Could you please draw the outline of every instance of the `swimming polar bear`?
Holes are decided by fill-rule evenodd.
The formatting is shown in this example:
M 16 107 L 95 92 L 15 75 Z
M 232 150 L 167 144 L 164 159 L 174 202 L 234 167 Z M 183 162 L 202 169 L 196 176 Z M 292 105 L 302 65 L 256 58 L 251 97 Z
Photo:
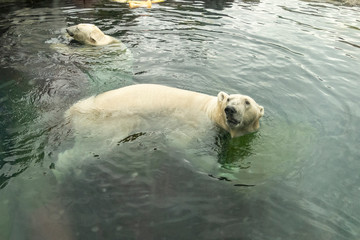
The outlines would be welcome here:
M 84 73 L 84 82 L 89 92 L 87 95 L 97 93 L 100 91 L 105 91 L 119 86 L 119 83 L 126 84 L 133 84 L 133 55 L 129 49 L 119 40 L 104 34 L 99 28 L 92 24 L 79 24 L 71 27 L 61 29 L 58 33 L 62 33 L 58 37 L 47 40 L 46 43 L 50 44 L 50 48 L 55 51 L 55 59 L 61 58 L 65 62 L 69 62 L 73 63 L 72 65 L 76 66 L 76 70 L 80 70 Z M 72 40 L 76 40 L 79 44 L 74 43 Z
M 191 91 L 178 89 L 160 85 L 150 84 L 139 84 L 125 87 L 110 91 L 79 101 L 67 110 L 65 116 L 72 121 L 76 129 L 85 125 L 91 128 L 92 122 L 97 122 L 98 126 L 105 125 L 110 128 L 110 132 L 118 131 L 110 125 L 124 119 L 129 124 L 116 125 L 122 128 L 134 128 L 141 118 L 143 123 L 148 119 L 156 116 L 166 120 L 177 118 L 182 120 L 186 123 L 201 125 L 201 119 L 207 118 L 220 127 L 230 133 L 231 137 L 238 137 L 255 131 L 259 129 L 259 120 L 264 114 L 264 108 L 256 103 L 251 97 L 238 94 L 233 94 L 229 95 L 224 92 L 219 92 L 217 97 Z M 129 133 L 132 129 L 127 129 Z
M 110 44 L 115 43 L 119 43 L 120 41 L 110 36 L 106 35 L 96 26 L 92 24 L 80 24 L 66 28 L 67 33 L 77 41 L 83 44 L 91 45 L 96 46 L 101 46 Z

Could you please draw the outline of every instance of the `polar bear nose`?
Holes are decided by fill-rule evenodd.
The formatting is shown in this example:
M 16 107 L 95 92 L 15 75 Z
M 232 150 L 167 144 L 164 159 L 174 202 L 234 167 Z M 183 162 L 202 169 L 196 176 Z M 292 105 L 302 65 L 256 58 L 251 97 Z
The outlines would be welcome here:
M 66 30 L 69 35 L 72 36 L 74 35 L 72 31 L 68 28 Z
M 224 111 L 226 111 L 224 112 L 228 115 L 231 115 L 235 113 L 236 113 L 236 111 L 234 107 L 228 106 L 227 106 Z

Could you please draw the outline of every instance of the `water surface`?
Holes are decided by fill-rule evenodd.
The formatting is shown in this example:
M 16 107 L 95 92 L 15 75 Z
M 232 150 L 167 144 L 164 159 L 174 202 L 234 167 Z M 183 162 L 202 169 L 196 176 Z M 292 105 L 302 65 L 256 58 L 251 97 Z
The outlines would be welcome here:
M 360 32 L 359 4 L 355 1 L 216 1 L 169 1 L 146 9 L 129 9 L 126 4 L 102 1 L 37 2 L 7 1 L 0 4 L 1 59 L 0 66 L 0 239 L 271 239 L 359 239 L 360 213 L 360 176 L 359 126 Z M 258 132 L 234 139 L 216 127 L 201 130 L 178 126 L 174 123 L 130 135 L 109 147 L 104 139 L 93 136 L 76 136 L 63 119 L 64 111 L 79 99 L 108 90 L 137 83 L 157 83 L 215 95 L 220 91 L 250 95 L 266 109 Z M 69 41 L 63 35 L 65 27 L 79 23 L 94 23 L 108 35 L 121 39 L 123 46 L 87 47 Z M 66 170 L 56 167 L 60 156 L 70 160 Z

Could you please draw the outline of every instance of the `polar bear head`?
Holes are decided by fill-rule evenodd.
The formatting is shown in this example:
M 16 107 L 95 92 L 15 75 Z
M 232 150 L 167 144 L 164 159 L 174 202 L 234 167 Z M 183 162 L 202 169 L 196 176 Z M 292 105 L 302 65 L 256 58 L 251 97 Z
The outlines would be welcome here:
M 217 97 L 218 103 L 218 109 L 220 112 L 221 119 L 220 120 L 220 125 L 230 132 L 232 137 L 236 137 L 241 136 L 248 133 L 253 132 L 259 129 L 259 120 L 264 114 L 264 108 L 256 103 L 251 97 L 243 95 L 237 94 L 233 94 L 229 95 L 223 92 L 220 92 Z
M 67 33 L 77 41 L 81 43 L 96 46 L 105 45 L 117 42 L 119 42 L 118 40 L 110 36 L 106 35 L 96 26 L 92 24 L 80 24 L 73 26 L 69 27 L 66 29 Z

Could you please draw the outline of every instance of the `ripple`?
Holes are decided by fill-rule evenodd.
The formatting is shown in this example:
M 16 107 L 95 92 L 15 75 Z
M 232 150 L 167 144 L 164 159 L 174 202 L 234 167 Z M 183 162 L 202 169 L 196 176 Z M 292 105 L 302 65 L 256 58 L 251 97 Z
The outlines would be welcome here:
M 358 8 L 316 1 L 289 1 L 285 4 L 270 0 L 259 1 L 167 1 L 149 9 L 129 9 L 126 4 L 106 3 L 99 2 L 84 6 L 79 2 L 52 8 L 41 7 L 23 8 L 4 13 L 5 18 L 0 21 L 1 36 L 0 117 L 0 173 L 1 203 L 12 203 L 12 208 L 4 207 L 6 213 L 17 212 L 13 219 L 19 226 L 8 220 L 14 232 L 29 221 L 28 215 L 38 216 L 29 209 L 39 209 L 51 216 L 51 209 L 62 209 L 63 224 L 69 224 L 83 238 L 91 239 L 100 234 L 115 234 L 116 238 L 146 238 L 151 231 L 153 239 L 172 238 L 175 232 L 181 239 L 196 238 L 216 239 L 229 238 L 285 238 L 292 236 L 309 239 L 316 237 L 320 239 L 353 239 L 359 235 L 358 200 L 359 138 L 357 123 L 360 119 L 359 100 L 359 31 Z M 187 137 L 188 129 L 165 121 L 159 122 L 157 131 L 147 131 L 111 145 L 106 137 L 83 136 L 80 143 L 63 118 L 63 112 L 80 98 L 132 83 L 160 83 L 214 95 L 221 91 L 250 95 L 266 108 L 260 131 L 234 140 L 214 127 L 205 129 L 190 141 Z M 115 47 L 91 48 L 67 42 L 60 36 L 66 26 L 81 22 L 94 23 L 108 34 L 121 39 L 124 45 Z M 58 157 L 67 155 L 71 170 L 62 175 L 58 163 Z M 120 132 L 109 125 L 104 126 L 114 136 Z M 256 185 L 250 188 L 234 187 L 238 184 Z M 65 45 L 64 51 L 52 47 L 57 44 Z M 46 201 L 51 207 L 43 209 L 39 206 Z M 164 128 L 165 125 L 175 127 L 176 131 Z M 189 221 L 193 226 L 189 232 Z

